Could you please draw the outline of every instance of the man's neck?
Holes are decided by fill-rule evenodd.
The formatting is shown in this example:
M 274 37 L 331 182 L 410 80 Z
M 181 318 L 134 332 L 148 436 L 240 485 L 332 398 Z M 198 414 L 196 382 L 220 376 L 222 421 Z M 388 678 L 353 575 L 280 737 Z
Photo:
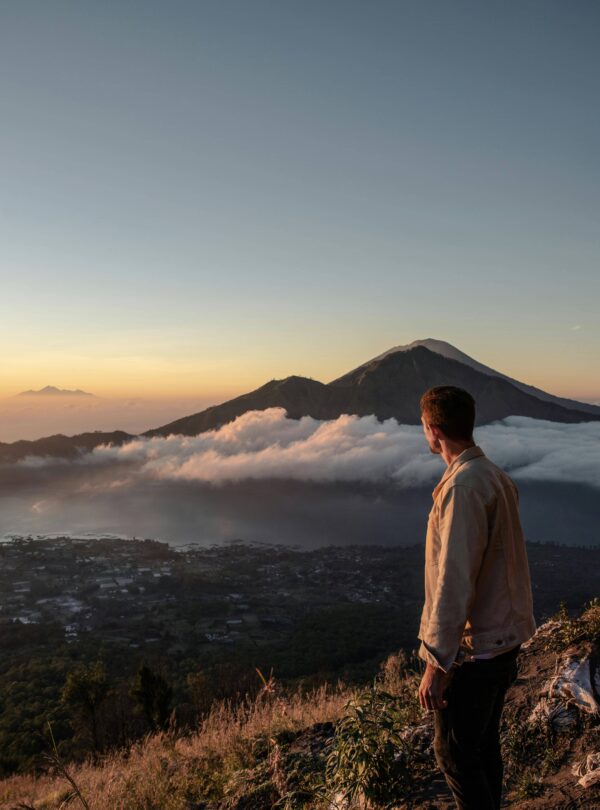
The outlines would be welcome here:
M 467 442 L 445 441 L 442 444 L 441 456 L 449 467 L 466 449 L 476 446 L 474 441 Z

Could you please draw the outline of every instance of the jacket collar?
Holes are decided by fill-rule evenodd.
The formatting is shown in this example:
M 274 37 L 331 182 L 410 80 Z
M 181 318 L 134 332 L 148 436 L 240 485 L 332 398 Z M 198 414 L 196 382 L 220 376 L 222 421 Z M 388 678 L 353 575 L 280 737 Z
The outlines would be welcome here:
M 447 468 L 440 481 L 434 489 L 432 495 L 433 499 L 435 500 L 441 488 L 450 477 L 454 475 L 460 466 L 466 462 L 474 458 L 485 455 L 483 451 L 478 445 L 475 445 L 466 449 L 458 456 L 454 460 Z

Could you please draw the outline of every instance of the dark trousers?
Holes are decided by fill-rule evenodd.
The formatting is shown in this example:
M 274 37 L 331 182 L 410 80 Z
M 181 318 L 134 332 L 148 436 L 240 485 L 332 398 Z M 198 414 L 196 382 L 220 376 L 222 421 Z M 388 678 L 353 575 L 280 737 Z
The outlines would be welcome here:
M 501 717 L 506 692 L 517 676 L 517 659 L 519 646 L 492 658 L 466 662 L 454 668 L 444 692 L 448 705 L 443 709 L 434 711 L 434 750 L 437 763 L 451 790 L 459 810 L 500 810 L 503 772 L 499 735 Z

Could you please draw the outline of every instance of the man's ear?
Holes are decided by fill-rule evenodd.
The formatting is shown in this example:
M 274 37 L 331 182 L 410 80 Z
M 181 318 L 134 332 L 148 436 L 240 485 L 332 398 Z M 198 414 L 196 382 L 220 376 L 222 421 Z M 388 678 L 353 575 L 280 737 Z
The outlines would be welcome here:
M 445 434 L 443 432 L 438 426 L 429 424 L 429 428 L 430 430 L 435 439 L 439 441 L 445 438 Z

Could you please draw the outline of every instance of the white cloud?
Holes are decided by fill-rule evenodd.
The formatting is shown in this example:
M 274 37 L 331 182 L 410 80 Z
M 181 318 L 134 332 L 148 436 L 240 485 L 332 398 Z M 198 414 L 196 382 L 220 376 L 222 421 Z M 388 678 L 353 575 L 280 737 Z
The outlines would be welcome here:
M 434 484 L 445 470 L 440 457 L 430 453 L 420 426 L 400 425 L 392 418 L 379 423 L 374 416 L 343 415 L 333 421 L 322 421 L 307 417 L 296 420 L 286 418 L 284 408 L 270 408 L 263 411 L 249 411 L 221 428 L 192 437 L 175 436 L 138 439 L 120 447 L 100 446 L 74 463 L 86 466 L 107 466 L 121 461 L 131 468 L 129 478 L 115 477 L 115 486 L 121 488 L 139 476 L 159 480 L 208 482 L 216 484 L 247 479 L 284 478 L 327 483 L 348 481 L 387 482 L 402 487 Z M 476 429 L 475 439 L 489 458 L 508 471 L 515 480 L 559 481 L 586 484 L 600 488 L 600 422 L 565 424 L 514 416 Z M 30 466 L 52 463 L 48 460 L 28 459 L 20 464 Z
M 219 429 L 191 437 L 175 436 L 138 440 L 119 448 L 101 446 L 79 463 L 101 464 L 116 460 L 138 462 L 142 473 L 158 479 L 194 480 L 217 483 L 233 480 L 276 477 L 325 482 L 360 480 L 374 482 L 387 479 L 406 484 L 427 482 L 441 467 L 439 459 L 421 452 L 424 439 L 417 426 L 400 426 L 393 418 L 379 424 L 374 416 L 362 417 L 344 415 L 333 421 L 322 421 L 307 417 L 296 420 L 288 419 L 283 408 L 270 408 L 263 411 L 250 411 Z
M 511 473 L 514 479 L 587 484 L 600 489 L 600 422 L 586 422 L 566 424 L 513 416 L 479 429 L 480 443 L 488 455 L 497 463 Z

